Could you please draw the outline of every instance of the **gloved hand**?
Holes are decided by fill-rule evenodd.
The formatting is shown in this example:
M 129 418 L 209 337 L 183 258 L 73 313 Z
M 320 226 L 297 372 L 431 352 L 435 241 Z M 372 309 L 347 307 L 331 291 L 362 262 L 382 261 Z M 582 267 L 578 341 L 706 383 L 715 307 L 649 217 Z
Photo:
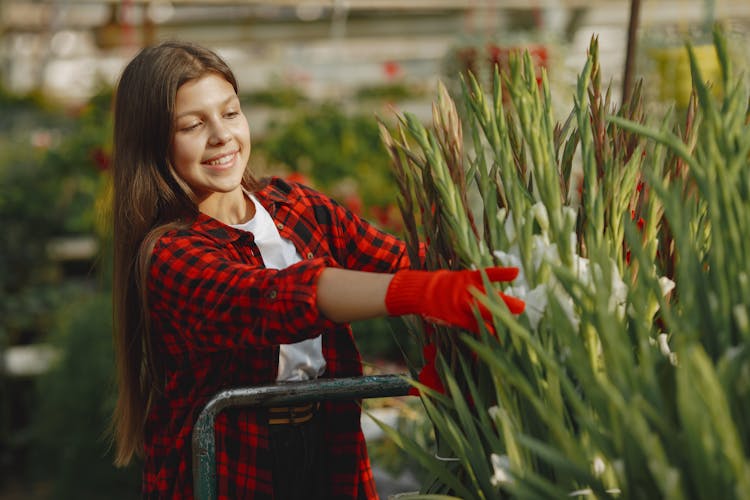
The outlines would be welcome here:
M 390 283 L 385 298 L 386 307 L 389 314 L 395 316 L 410 314 L 416 314 L 431 322 L 459 327 L 477 333 L 478 326 L 473 310 L 478 305 L 481 316 L 488 321 L 492 318 L 487 309 L 476 301 L 469 289 L 475 288 L 484 294 L 484 285 L 480 271 L 465 270 L 457 271 L 440 270 L 436 271 L 423 271 L 404 270 L 396 272 Z M 485 270 L 490 282 L 511 281 L 518 275 L 518 269 L 513 267 L 492 267 Z M 500 293 L 501 297 L 512 313 L 519 314 L 525 309 L 525 301 Z

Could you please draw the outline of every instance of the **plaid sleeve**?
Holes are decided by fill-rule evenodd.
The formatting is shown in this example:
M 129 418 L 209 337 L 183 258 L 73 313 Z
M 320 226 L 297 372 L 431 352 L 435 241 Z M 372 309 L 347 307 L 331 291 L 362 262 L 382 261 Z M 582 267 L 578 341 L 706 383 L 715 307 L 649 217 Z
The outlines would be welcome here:
M 364 219 L 355 214 L 334 200 L 314 190 L 298 185 L 297 187 L 305 191 L 305 196 L 313 206 L 315 222 L 325 229 L 327 236 L 331 241 L 335 259 L 343 268 L 374 272 L 391 272 L 410 267 L 410 260 L 405 243 L 393 235 L 379 229 Z
M 149 299 L 153 318 L 166 326 L 165 330 L 180 332 L 180 336 L 172 341 L 168 349 L 180 351 L 191 347 L 206 350 L 218 350 L 250 345 L 267 346 L 296 342 L 317 335 L 323 330 L 332 328 L 334 323 L 322 316 L 316 305 L 317 279 L 325 267 L 336 266 L 330 258 L 317 258 L 304 261 L 283 270 L 266 269 L 234 260 L 212 242 L 198 237 L 165 236 L 155 245 L 148 283 Z M 186 340 L 191 346 L 182 346 Z

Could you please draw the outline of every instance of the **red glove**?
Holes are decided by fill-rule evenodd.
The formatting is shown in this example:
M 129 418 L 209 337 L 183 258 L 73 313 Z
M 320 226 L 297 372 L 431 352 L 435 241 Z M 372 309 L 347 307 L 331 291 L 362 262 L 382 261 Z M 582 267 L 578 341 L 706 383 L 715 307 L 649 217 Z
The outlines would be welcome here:
M 477 332 L 478 327 L 473 310 L 474 306 L 478 305 L 481 316 L 489 322 L 491 315 L 485 307 L 478 303 L 470 291 L 471 287 L 485 293 L 481 271 L 464 270 L 460 271 L 420 271 L 404 270 L 396 273 L 389 285 L 385 299 L 386 308 L 390 315 L 397 316 L 408 314 L 416 314 L 431 322 L 450 325 Z M 494 267 L 485 269 L 490 282 L 511 281 L 518 275 L 518 269 L 513 267 Z M 500 295 L 512 313 L 517 314 L 522 313 L 526 305 L 522 300 L 500 293 Z

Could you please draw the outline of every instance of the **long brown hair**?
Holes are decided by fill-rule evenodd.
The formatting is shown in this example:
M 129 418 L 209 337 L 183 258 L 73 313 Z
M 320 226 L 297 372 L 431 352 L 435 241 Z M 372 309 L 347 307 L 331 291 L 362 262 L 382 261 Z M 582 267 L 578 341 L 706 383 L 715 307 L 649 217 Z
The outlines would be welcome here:
M 173 114 L 176 93 L 182 84 L 213 72 L 222 76 L 238 91 L 237 82 L 230 68 L 216 53 L 199 46 L 181 42 L 166 42 L 141 50 L 123 71 L 116 90 L 114 106 L 113 168 L 114 172 L 114 277 L 113 282 L 114 338 L 117 373 L 118 395 L 112 421 L 112 427 L 116 446 L 115 465 L 124 466 L 143 452 L 144 424 L 151 399 L 159 389 L 162 376 L 158 360 L 149 337 L 149 314 L 146 286 L 151 253 L 156 240 L 169 228 L 189 225 L 198 212 L 192 191 L 176 174 L 169 161 L 169 149 L 173 134 Z M 248 168 L 242 183 L 249 191 L 258 186 Z

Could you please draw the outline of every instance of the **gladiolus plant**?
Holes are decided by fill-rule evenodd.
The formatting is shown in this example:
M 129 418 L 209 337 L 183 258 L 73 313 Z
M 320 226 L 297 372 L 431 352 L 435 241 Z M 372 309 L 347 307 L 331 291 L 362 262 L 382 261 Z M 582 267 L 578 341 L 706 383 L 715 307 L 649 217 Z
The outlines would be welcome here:
M 491 265 L 518 266 L 521 274 L 502 291 L 526 300 L 526 312 L 514 317 L 495 293 L 475 297 L 493 313 L 493 328 L 476 335 L 441 326 L 427 326 L 414 319 L 408 326 L 424 349 L 426 366 L 413 382 L 435 431 L 436 449 L 426 450 L 403 434 L 384 426 L 385 431 L 435 477 L 414 498 L 595 498 L 750 499 L 750 279 L 750 113 L 747 90 L 733 74 L 723 36 L 717 31 L 713 40 L 722 66 L 722 97 L 715 97 L 702 79 L 689 45 L 695 97 L 685 115 L 670 114 L 654 123 L 648 122 L 638 87 L 627 102 L 615 108 L 600 81 L 596 38 L 578 80 L 573 109 L 563 124 L 555 121 L 546 74 L 537 75 L 530 56 L 511 59 L 509 72 L 497 75 L 490 90 L 470 78 L 463 81 L 464 117 L 444 87 L 440 86 L 430 127 L 423 126 L 414 116 L 402 115 L 394 131 L 381 124 L 381 134 L 398 179 L 406 239 L 415 258 L 420 240 L 428 242 L 427 268 L 481 268 Z

